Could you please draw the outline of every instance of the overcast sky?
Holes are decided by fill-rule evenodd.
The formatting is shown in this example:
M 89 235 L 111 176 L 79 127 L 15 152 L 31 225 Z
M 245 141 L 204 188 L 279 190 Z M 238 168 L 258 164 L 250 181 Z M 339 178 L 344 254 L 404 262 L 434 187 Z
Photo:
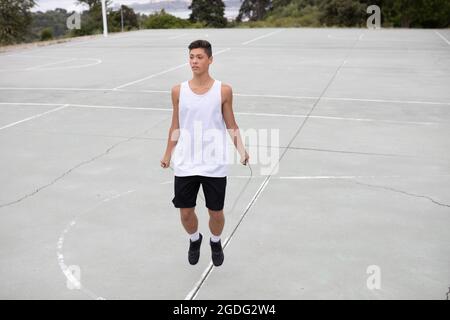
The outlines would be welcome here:
M 86 7 L 79 5 L 76 0 L 35 0 L 37 5 L 31 11 L 42 11 L 51 10 L 57 8 L 62 8 L 71 11 L 73 10 L 80 11 L 88 8 Z M 139 3 L 160 2 L 157 0 L 113 0 L 112 3 L 114 5 L 118 5 L 122 4 L 127 5 L 134 3 Z

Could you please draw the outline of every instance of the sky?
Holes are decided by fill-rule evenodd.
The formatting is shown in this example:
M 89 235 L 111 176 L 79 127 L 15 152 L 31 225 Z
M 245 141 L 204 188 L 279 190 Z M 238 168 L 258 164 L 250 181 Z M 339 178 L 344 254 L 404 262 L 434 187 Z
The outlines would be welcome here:
M 68 11 L 73 11 L 71 10 L 80 11 L 87 9 L 87 6 L 83 6 L 78 4 L 77 0 L 35 0 L 37 5 L 31 11 L 43 11 L 52 10 L 56 8 L 62 8 Z M 116 5 L 122 4 L 127 5 L 134 3 L 140 3 L 157 2 L 161 1 L 155 0 L 113 0 L 111 4 Z
M 75 0 L 35 0 L 36 4 L 31 10 L 33 12 L 41 11 L 44 12 L 48 10 L 53 10 L 57 8 L 61 8 L 65 9 L 69 12 L 75 11 L 80 12 L 88 9 L 88 5 L 81 5 Z M 125 5 L 129 5 L 135 3 L 143 4 L 151 2 L 155 3 L 165 1 L 177 1 L 175 0 L 112 0 L 112 6 L 115 7 L 119 6 L 121 4 Z M 225 8 L 225 17 L 233 19 L 237 16 L 239 10 L 235 8 Z M 190 13 L 189 11 L 172 11 L 168 10 L 168 12 L 174 15 L 184 19 L 188 18 Z M 190 4 L 191 0 L 177 0 L 180 1 L 184 1 Z M 143 12 L 147 14 L 150 12 Z M 228 1 L 223 1 L 226 3 Z

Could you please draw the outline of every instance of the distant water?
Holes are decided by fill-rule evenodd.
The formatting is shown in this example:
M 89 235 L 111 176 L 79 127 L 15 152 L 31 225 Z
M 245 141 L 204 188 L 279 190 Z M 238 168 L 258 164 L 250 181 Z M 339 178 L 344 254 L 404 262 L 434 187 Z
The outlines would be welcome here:
M 171 10 L 173 11 L 166 10 L 166 12 L 177 17 L 184 19 L 188 19 L 191 13 L 191 10 Z M 239 12 L 239 9 L 228 9 L 230 10 L 225 10 L 225 17 L 229 20 L 234 20 L 237 16 Z M 147 14 L 146 15 L 154 13 L 154 11 L 150 11 L 148 12 L 140 12 L 145 14 Z

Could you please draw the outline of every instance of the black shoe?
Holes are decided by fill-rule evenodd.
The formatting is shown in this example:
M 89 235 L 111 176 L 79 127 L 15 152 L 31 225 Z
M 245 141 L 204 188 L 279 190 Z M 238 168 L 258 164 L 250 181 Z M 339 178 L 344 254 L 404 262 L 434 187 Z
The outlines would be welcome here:
M 199 260 L 200 254 L 200 250 L 202 239 L 203 238 L 201 232 L 198 240 L 194 241 L 190 240 L 189 252 L 188 253 L 188 259 L 190 264 L 193 265 L 197 264 Z
M 210 243 L 212 255 L 212 259 L 214 266 L 217 266 L 215 267 L 222 265 L 222 264 L 224 260 L 224 255 L 220 239 L 218 242 L 214 242 L 210 240 Z

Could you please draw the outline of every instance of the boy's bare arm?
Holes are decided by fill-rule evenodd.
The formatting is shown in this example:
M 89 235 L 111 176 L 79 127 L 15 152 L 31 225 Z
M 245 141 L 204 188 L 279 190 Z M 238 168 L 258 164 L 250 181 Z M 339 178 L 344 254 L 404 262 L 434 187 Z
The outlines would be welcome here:
M 245 165 L 249 162 L 249 156 L 242 141 L 240 133 L 239 128 L 235 120 L 234 114 L 232 106 L 233 100 L 233 95 L 231 86 L 224 84 L 221 91 L 222 93 L 222 112 L 225 124 L 232 140 L 241 157 L 241 163 Z
M 176 85 L 178 86 L 173 87 L 171 93 L 173 109 L 171 125 L 170 127 L 166 150 L 163 157 L 161 161 L 161 167 L 166 168 L 170 167 L 170 162 L 172 153 L 177 143 L 179 136 L 179 115 L 178 113 L 179 107 L 180 85 Z

